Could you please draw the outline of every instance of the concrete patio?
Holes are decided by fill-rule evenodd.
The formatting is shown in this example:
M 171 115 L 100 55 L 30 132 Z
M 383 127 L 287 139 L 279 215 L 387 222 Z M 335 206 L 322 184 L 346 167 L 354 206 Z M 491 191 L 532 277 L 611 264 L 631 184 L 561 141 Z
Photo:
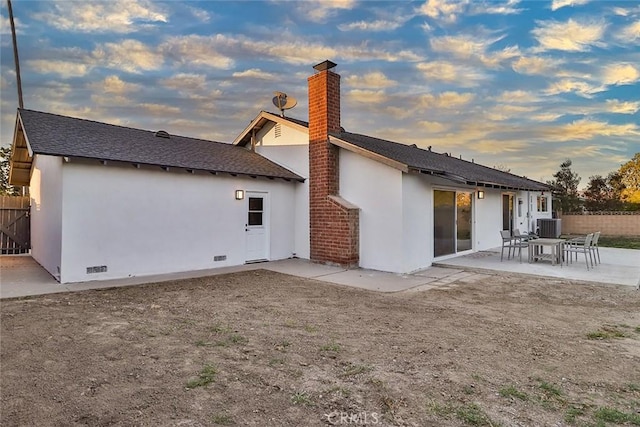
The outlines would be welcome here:
M 434 265 L 465 269 L 475 271 L 497 271 L 517 273 L 592 282 L 627 285 L 636 287 L 640 285 L 640 250 L 624 249 L 600 247 L 601 264 L 587 270 L 584 257 L 580 256 L 570 264 L 557 265 L 553 266 L 549 261 L 544 261 L 528 263 L 528 255 L 527 248 L 523 249 L 522 258 L 522 264 L 517 257 L 507 260 L 506 250 L 503 261 L 500 260 L 500 247 L 488 250 L 437 261 Z
M 421 291 L 448 285 L 453 282 L 471 282 L 482 279 L 491 274 L 502 273 L 524 274 L 549 277 L 638 287 L 640 283 L 640 250 L 600 248 L 602 263 L 587 271 L 584 260 L 568 264 L 552 266 L 550 262 L 527 263 L 526 248 L 523 253 L 523 263 L 518 262 L 518 258 L 500 261 L 500 247 L 490 250 L 454 257 L 436 262 L 432 267 L 409 274 L 396 274 L 364 269 L 346 269 L 336 266 L 323 265 L 300 259 L 291 259 L 229 267 L 150 276 L 142 276 L 123 279 L 63 284 L 59 283 L 28 255 L 0 256 L 0 299 L 63 292 L 68 292 L 116 287 L 201 277 L 251 270 L 264 269 L 340 285 L 351 286 L 381 292 Z

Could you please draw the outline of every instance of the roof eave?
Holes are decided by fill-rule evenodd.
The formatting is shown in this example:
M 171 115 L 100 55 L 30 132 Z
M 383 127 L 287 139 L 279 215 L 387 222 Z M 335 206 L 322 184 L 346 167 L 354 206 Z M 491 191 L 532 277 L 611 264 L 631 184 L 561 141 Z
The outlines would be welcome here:
M 33 153 L 26 134 L 19 111 L 16 116 L 16 123 L 15 127 L 10 160 L 9 179 L 9 184 L 15 186 L 29 186 L 31 177 L 31 172 L 33 161 Z
M 210 169 L 194 168 L 182 166 L 169 165 L 156 163 L 149 163 L 133 161 L 116 160 L 107 158 L 89 157 L 59 154 L 46 154 L 56 157 L 62 157 L 68 162 L 76 161 L 89 162 L 94 161 L 99 162 L 103 165 L 108 165 L 131 166 L 137 168 L 143 167 L 148 168 L 160 168 L 166 171 L 171 170 L 181 170 L 189 172 L 197 172 L 213 174 L 225 174 L 235 176 L 240 176 L 256 178 L 257 177 L 269 179 L 282 179 L 286 181 L 295 181 L 303 183 L 306 179 L 296 174 L 292 176 L 276 175 L 271 175 L 256 173 L 252 173 L 229 170 L 215 169 Z

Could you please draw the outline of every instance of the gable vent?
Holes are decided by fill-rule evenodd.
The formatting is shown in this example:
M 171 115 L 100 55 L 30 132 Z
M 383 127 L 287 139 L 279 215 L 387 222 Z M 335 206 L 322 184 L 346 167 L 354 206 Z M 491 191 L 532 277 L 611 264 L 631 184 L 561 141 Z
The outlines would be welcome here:
M 167 132 L 163 130 L 157 130 L 159 131 L 155 132 L 155 136 L 158 137 L 168 139 L 170 139 L 170 134 Z
M 281 125 L 280 123 L 276 123 L 274 132 L 275 134 L 275 138 L 277 138 L 281 136 L 282 132 Z

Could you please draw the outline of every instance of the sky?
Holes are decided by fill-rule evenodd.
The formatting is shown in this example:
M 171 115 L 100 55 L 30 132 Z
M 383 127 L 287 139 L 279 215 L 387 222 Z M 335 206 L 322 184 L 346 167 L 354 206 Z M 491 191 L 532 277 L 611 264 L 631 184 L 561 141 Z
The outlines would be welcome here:
M 271 102 L 276 90 L 297 98 L 299 104 L 285 114 L 303 120 L 308 120 L 307 82 L 314 65 L 328 59 L 339 65 L 333 70 L 341 75 L 342 126 L 349 131 L 432 149 L 541 181 L 549 180 L 565 159 L 570 158 L 584 188 L 591 176 L 609 174 L 640 152 L 640 2 L 575 0 L 523 1 L 514 0 L 332 1 L 159 1 L 137 0 L 87 1 L 12 1 L 16 24 L 25 108 L 149 130 L 162 129 L 175 134 L 231 143 L 261 110 L 278 112 Z M 0 146 L 11 145 L 18 101 L 7 4 L 3 0 L 1 10 Z

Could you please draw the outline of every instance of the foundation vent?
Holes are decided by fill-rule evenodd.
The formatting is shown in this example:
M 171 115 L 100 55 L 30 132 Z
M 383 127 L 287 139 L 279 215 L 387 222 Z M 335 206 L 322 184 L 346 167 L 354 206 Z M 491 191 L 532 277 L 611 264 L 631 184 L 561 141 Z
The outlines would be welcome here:
M 227 257 L 226 255 L 217 255 L 219 256 L 214 256 L 214 262 L 224 261 L 228 258 Z
M 101 273 L 107 272 L 107 266 L 92 266 L 90 267 L 86 267 L 86 274 L 90 274 Z

